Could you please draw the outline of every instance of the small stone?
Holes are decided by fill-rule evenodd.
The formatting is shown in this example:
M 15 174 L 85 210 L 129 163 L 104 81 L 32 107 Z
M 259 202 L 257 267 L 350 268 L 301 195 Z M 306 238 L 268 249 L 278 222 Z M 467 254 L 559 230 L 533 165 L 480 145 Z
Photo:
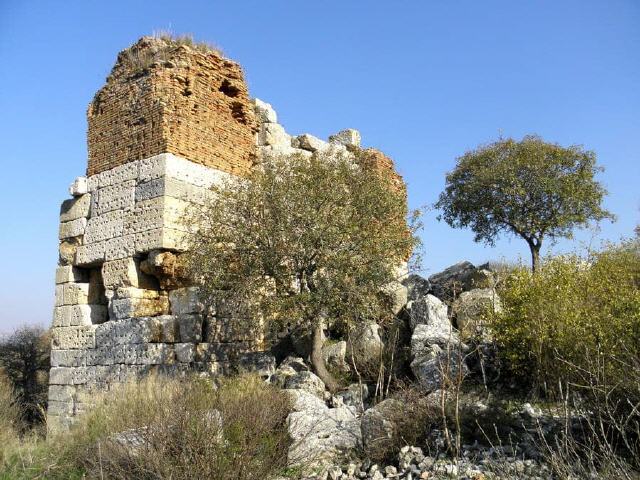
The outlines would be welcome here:
M 88 187 L 87 178 L 83 176 L 79 176 L 73 181 L 69 187 L 69 193 L 73 196 L 80 196 L 88 193 Z

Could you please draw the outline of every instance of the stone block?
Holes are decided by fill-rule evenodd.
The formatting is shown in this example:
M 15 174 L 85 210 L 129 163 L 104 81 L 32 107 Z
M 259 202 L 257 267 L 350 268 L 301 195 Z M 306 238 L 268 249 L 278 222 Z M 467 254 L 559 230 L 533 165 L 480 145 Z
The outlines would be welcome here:
M 85 194 L 74 198 L 65 200 L 61 205 L 60 212 L 60 222 L 68 222 L 82 218 L 85 218 L 89 216 L 91 201 L 91 194 Z
M 277 115 L 271 104 L 263 101 L 255 97 L 253 100 L 256 115 L 258 119 L 261 123 L 277 123 Z
M 205 339 L 209 342 L 235 342 L 252 341 L 258 339 L 260 336 L 257 323 L 248 318 L 233 317 L 233 318 L 209 318 L 205 326 Z
M 125 215 L 124 222 L 124 234 L 130 234 L 139 233 L 160 228 L 170 228 L 185 231 L 189 231 L 193 226 L 188 222 L 188 216 L 190 203 L 176 198 L 164 196 L 137 202 L 134 208 Z
M 183 363 L 192 363 L 195 359 L 195 344 L 191 343 L 178 343 L 174 345 L 174 349 L 177 361 Z
M 68 402 L 61 401 L 49 400 L 47 404 L 47 413 L 54 416 L 73 415 L 74 413 L 74 401 L 66 401 Z
M 52 349 L 64 350 L 81 349 L 86 349 L 95 348 L 95 327 L 91 326 L 75 326 L 71 327 L 59 327 L 53 328 L 51 333 L 52 343 Z
M 59 228 L 59 239 L 64 239 L 74 237 L 78 237 L 84 235 L 88 224 L 87 218 L 82 217 L 75 220 L 60 223 Z
M 110 318 L 117 319 L 123 319 L 135 317 L 148 317 L 169 314 L 169 302 L 167 296 L 159 296 L 152 299 L 144 298 L 130 298 L 112 299 L 109 303 L 109 308 Z
M 76 349 L 68 350 L 60 350 L 52 349 L 50 356 L 50 363 L 51 367 L 77 367 L 86 365 L 88 351 L 89 353 L 93 350 Z
M 345 129 L 329 137 L 329 142 L 346 146 L 360 147 L 361 143 L 361 137 L 360 132 L 354 129 Z
M 189 250 L 190 240 L 189 234 L 182 231 L 171 228 L 159 228 L 135 234 L 135 249 L 136 253 L 145 253 L 154 250 L 162 249 L 180 251 L 185 251 Z
M 287 134 L 282 125 L 275 123 L 263 123 L 258 134 L 258 144 L 266 146 L 291 146 L 291 136 Z
M 170 345 L 163 343 L 157 343 L 153 344 L 149 344 L 144 346 L 137 359 L 137 364 L 145 365 L 172 364 L 175 360 L 175 353 L 172 345 Z
M 79 176 L 70 184 L 69 189 L 70 194 L 75 197 L 83 195 L 88 192 L 88 185 L 87 178 L 83 176 Z
M 64 305 L 54 307 L 53 323 L 52 324 L 53 327 L 65 326 L 85 326 L 102 323 L 108 319 L 107 308 L 105 305 L 88 305 Z
M 192 185 L 208 188 L 225 180 L 232 177 L 231 175 L 216 169 L 203 166 L 169 153 L 165 153 L 137 161 L 139 168 L 139 176 L 138 181 L 141 183 L 158 178 L 165 177 L 177 179 Z
M 98 242 L 87 245 L 81 245 L 76 248 L 74 262 L 76 265 L 85 267 L 88 266 L 93 266 L 102 263 L 105 258 L 105 242 Z
M 105 288 L 115 289 L 119 287 L 153 288 L 154 284 L 153 279 L 141 272 L 138 263 L 131 257 L 110 261 L 106 261 L 102 266 L 102 277 Z
M 57 267 L 55 277 L 56 284 L 68 283 L 73 282 L 88 282 L 88 277 L 87 272 L 75 267 L 68 265 Z
M 127 181 L 136 179 L 139 173 L 138 162 L 129 162 L 93 176 L 97 178 L 97 187 L 106 187 L 111 185 L 120 184 Z
M 76 388 L 72 386 L 62 385 L 50 385 L 48 389 L 48 401 L 63 402 L 70 402 L 74 401 L 75 396 L 76 392 Z
M 204 311 L 204 303 L 201 301 L 198 287 L 188 287 L 172 290 L 169 293 L 169 299 L 171 307 L 171 313 L 175 315 L 195 313 L 200 313 Z
M 164 176 L 137 185 L 135 194 L 136 202 L 140 202 L 154 198 L 168 196 L 196 204 L 203 204 L 213 198 L 213 192 L 207 188 L 194 185 L 181 180 Z
M 326 149 L 328 147 L 328 143 L 312 135 L 308 134 L 304 134 L 297 137 L 296 136 L 299 148 L 313 152 Z
M 135 243 L 136 237 L 133 233 L 129 235 L 125 235 L 109 239 L 104 242 L 104 260 L 107 261 L 122 259 L 133 256 L 136 252 Z
M 202 341 L 203 323 L 203 319 L 201 315 L 197 314 L 184 314 L 178 316 L 178 322 L 181 342 L 186 343 L 197 343 Z
M 122 211 L 110 211 L 98 216 L 93 216 L 88 220 L 85 231 L 84 240 L 84 244 L 90 244 L 122 236 L 123 234 L 125 213 L 124 215 Z
M 107 212 L 117 210 L 122 210 L 133 207 L 135 202 L 136 180 L 128 180 L 123 182 L 110 185 L 99 189 L 94 195 L 97 199 L 95 205 L 95 209 L 91 210 L 92 215 L 101 215 Z
M 164 315 L 162 316 L 156 317 L 161 327 L 162 331 L 162 337 L 161 341 L 165 343 L 176 343 L 180 341 L 180 333 L 178 321 L 176 316 L 170 315 Z
M 62 284 L 63 294 L 63 301 L 62 305 L 82 305 L 90 303 L 89 300 L 89 283 L 68 283 Z
M 162 341 L 162 327 L 156 318 L 133 318 L 123 320 L 107 322 L 96 327 L 96 343 L 101 347 L 106 347 L 112 345 L 147 343 L 156 343 Z

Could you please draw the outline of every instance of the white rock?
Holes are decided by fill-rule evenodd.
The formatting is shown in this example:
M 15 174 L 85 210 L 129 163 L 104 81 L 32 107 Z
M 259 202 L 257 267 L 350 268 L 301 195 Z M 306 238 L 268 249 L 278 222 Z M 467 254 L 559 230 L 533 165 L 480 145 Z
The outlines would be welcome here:
M 258 134 L 258 145 L 289 147 L 291 146 L 291 137 L 286 132 L 282 125 L 275 123 L 263 123 L 260 128 L 260 132 Z
M 329 137 L 329 142 L 343 145 L 348 146 L 352 146 L 359 147 L 361 143 L 361 136 L 359 131 L 352 129 L 345 129 Z
M 296 389 L 303 390 L 316 396 L 321 399 L 324 399 L 325 385 L 319 377 L 313 373 L 308 371 L 302 371 L 288 377 L 285 382 L 285 388 L 290 389 Z
M 450 330 L 450 322 L 448 316 L 448 308 L 446 304 L 433 295 L 428 294 L 419 298 L 411 303 L 411 307 L 410 324 L 412 329 L 421 324 L 432 325 L 445 331 Z
M 255 110 L 257 116 L 260 122 L 265 123 L 277 123 L 277 115 L 271 104 L 263 101 L 257 98 L 253 99 Z
M 306 150 L 313 152 L 326 149 L 328 146 L 327 142 L 309 134 L 303 134 L 296 137 L 299 147 Z
M 88 187 L 87 178 L 83 176 L 79 176 L 70 184 L 69 189 L 69 193 L 74 197 L 83 195 L 88 193 Z

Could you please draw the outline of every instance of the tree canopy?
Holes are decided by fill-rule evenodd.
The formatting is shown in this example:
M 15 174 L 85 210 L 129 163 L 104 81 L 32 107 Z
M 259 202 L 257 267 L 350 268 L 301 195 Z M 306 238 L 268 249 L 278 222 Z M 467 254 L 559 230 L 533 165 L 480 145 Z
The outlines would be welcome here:
M 457 159 L 457 164 L 454 170 L 447 174 L 445 190 L 441 193 L 436 206 L 442 210 L 442 218 L 453 227 L 469 227 L 475 234 L 475 241 L 492 245 L 501 233 L 506 232 L 523 238 L 531 250 L 533 270 L 537 267 L 541 246 L 545 238 L 571 237 L 575 228 L 587 225 L 589 221 L 598 221 L 613 216 L 600 205 L 607 192 L 594 176 L 603 169 L 596 165 L 596 154 L 579 146 L 565 147 L 544 141 L 539 136 L 529 135 L 518 141 L 511 138 L 502 139 L 467 152 Z
M 214 199 L 199 211 L 194 221 L 199 227 L 188 261 L 193 277 L 198 278 L 205 298 L 247 303 L 252 311 L 251 318 L 258 318 L 274 329 L 302 327 L 314 335 L 312 365 L 330 389 L 336 386 L 325 370 L 320 350 L 322 325 L 335 322 L 355 322 L 372 319 L 377 320 L 389 314 L 388 299 L 383 287 L 396 280 L 399 264 L 408 257 L 417 241 L 408 224 L 405 191 L 396 187 L 383 172 L 371 170 L 358 160 L 367 154 L 359 150 L 350 154 L 318 152 L 309 157 L 298 155 L 274 157 L 266 160 L 247 180 L 232 180 L 214 189 Z

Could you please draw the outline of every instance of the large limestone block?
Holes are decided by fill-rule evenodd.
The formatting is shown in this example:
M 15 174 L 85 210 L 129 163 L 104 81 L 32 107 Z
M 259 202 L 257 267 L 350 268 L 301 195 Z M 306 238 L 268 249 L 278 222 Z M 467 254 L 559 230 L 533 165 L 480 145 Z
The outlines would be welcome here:
M 138 179 L 139 183 L 163 177 L 173 178 L 195 186 L 209 188 L 231 178 L 231 175 L 225 172 L 198 164 L 169 153 L 165 153 L 135 162 L 139 165 L 139 174 Z
M 134 208 L 126 213 L 124 217 L 124 234 L 134 234 L 161 228 L 170 228 L 184 231 L 188 231 L 193 227 L 188 219 L 191 203 L 172 197 L 163 196 L 137 202 Z
M 130 319 L 115 321 L 110 321 L 97 326 L 95 335 L 97 344 L 102 347 L 113 345 L 148 343 L 158 343 L 162 341 L 162 325 L 154 318 L 132 318 Z
M 92 207 L 91 215 L 101 215 L 107 212 L 115 210 L 123 210 L 133 207 L 135 202 L 136 180 L 128 180 L 121 183 L 118 183 L 98 189 L 93 195 L 96 200 L 94 201 L 95 211 Z
M 67 350 L 60 350 L 52 349 L 50 355 L 50 367 L 71 367 L 86 366 L 87 353 L 94 350 L 77 349 Z
M 200 298 L 200 293 L 198 287 L 188 287 L 172 290 L 169 293 L 169 299 L 171 307 L 171 313 L 175 315 L 197 313 L 203 312 L 204 308 L 204 304 Z
M 197 314 L 183 314 L 178 316 L 178 324 L 180 335 L 181 342 L 198 343 L 202 341 L 203 325 L 203 319 L 201 315 Z
M 291 137 L 286 132 L 282 125 L 275 123 L 263 123 L 260 128 L 260 132 L 258 134 L 258 144 L 266 146 L 291 146 Z
M 354 129 L 345 129 L 329 137 L 329 142 L 339 144 L 346 146 L 360 147 L 361 141 L 361 137 L 360 132 Z
M 125 214 L 121 211 L 115 211 L 111 211 L 97 216 L 93 216 L 88 220 L 85 231 L 84 240 L 84 244 L 90 244 L 95 243 L 113 238 L 123 236 Z
M 75 255 L 73 263 L 78 266 L 84 267 L 97 265 L 103 262 L 105 258 L 105 248 L 106 242 L 103 241 L 86 245 L 80 245 L 75 248 Z
M 94 191 L 100 188 L 122 183 L 130 180 L 134 180 L 138 177 L 139 171 L 139 161 L 127 163 L 102 172 L 98 174 L 89 177 L 88 182 L 89 190 Z
M 433 295 L 428 294 L 412 302 L 411 306 L 410 325 L 413 330 L 419 324 L 433 325 L 438 327 L 445 331 L 449 330 L 451 326 L 448 316 L 448 308 L 446 304 Z
M 168 250 L 184 252 L 188 250 L 190 245 L 190 237 L 188 233 L 172 228 L 159 228 L 135 234 L 135 249 L 136 253 L 145 253 L 154 250 Z
M 86 229 L 88 222 L 86 218 L 82 217 L 75 220 L 60 223 L 59 228 L 59 239 L 63 239 L 81 236 L 85 234 Z
M 59 247 L 59 265 L 71 265 L 74 263 L 78 247 L 81 245 L 81 237 L 73 237 L 75 238 L 66 239 L 60 242 Z
M 136 234 L 131 234 L 109 239 L 104 242 L 104 261 L 110 261 L 122 259 L 134 256 L 136 252 Z
M 53 323 L 52 324 L 53 327 L 65 326 L 85 326 L 102 323 L 108 319 L 107 308 L 105 305 L 88 305 L 66 305 L 54 307 Z
M 69 305 L 88 304 L 89 302 L 89 283 L 66 283 L 64 284 L 56 285 L 55 306 Z
M 72 386 L 54 385 L 50 385 L 48 391 L 48 401 L 65 402 L 73 402 L 76 394 L 76 388 Z
M 110 318 L 117 319 L 124 319 L 136 317 L 148 317 L 169 314 L 169 302 L 167 296 L 162 295 L 155 298 L 115 298 L 109 301 L 109 308 Z
M 256 114 L 258 119 L 262 123 L 277 123 L 277 115 L 271 104 L 263 101 L 257 98 L 253 99 Z
M 69 265 L 65 265 L 57 267 L 55 277 L 56 284 L 70 283 L 75 282 L 88 282 L 88 277 L 87 272 L 80 269 L 76 267 Z
M 91 194 L 86 194 L 70 199 L 65 200 L 61 205 L 60 212 L 60 222 L 67 222 L 88 217 L 91 203 Z
M 115 289 L 121 287 L 152 288 L 154 287 L 153 279 L 141 272 L 138 263 L 131 257 L 127 257 L 122 259 L 107 261 L 102 265 L 102 275 L 104 286 L 108 289 Z
M 212 199 L 213 195 L 212 191 L 207 188 L 190 184 L 181 180 L 164 176 L 141 183 L 136 186 L 135 195 L 136 202 L 138 202 L 164 196 L 168 196 L 196 204 L 204 204 Z
M 52 343 L 52 349 L 70 350 L 73 349 L 86 349 L 95 348 L 95 327 L 91 326 L 76 326 L 72 327 L 57 327 L 53 329 L 51 333 Z
M 303 134 L 296 137 L 297 144 L 299 148 L 313 152 L 323 150 L 328 147 L 328 143 L 312 135 L 308 134 Z
M 192 343 L 178 343 L 174 345 L 174 349 L 176 356 L 176 361 L 183 363 L 192 363 L 195 359 L 195 345 Z

